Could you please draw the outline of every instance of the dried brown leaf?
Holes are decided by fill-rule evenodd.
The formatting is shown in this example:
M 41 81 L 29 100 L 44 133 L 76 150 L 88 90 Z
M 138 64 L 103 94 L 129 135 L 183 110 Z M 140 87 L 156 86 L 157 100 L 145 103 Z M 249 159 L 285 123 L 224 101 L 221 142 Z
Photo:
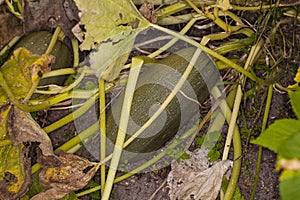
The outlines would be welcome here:
M 31 200 L 37 200 L 41 199 L 46 200 L 55 200 L 60 199 L 69 193 L 80 189 L 84 187 L 90 180 L 94 175 L 98 169 L 98 165 L 76 155 L 72 154 L 67 154 L 62 151 L 60 151 L 58 156 L 62 163 L 60 166 L 54 167 L 44 167 L 39 176 L 40 178 L 40 183 L 46 190 L 34 196 Z
M 226 160 L 215 163 L 212 167 L 205 169 L 208 165 L 208 159 L 202 156 L 201 150 L 197 150 L 195 153 L 189 152 L 191 159 L 182 160 L 178 164 L 175 160 L 172 164 L 172 169 L 168 176 L 168 187 L 170 188 L 169 195 L 171 199 L 177 199 L 184 200 L 193 199 L 198 200 L 202 199 L 209 200 L 214 200 L 217 198 L 221 185 L 223 176 L 228 169 L 232 165 L 232 161 Z
M 143 16 L 147 19 L 152 23 L 157 23 L 158 18 L 158 14 L 156 13 L 155 12 L 154 4 L 150 2 L 145 1 L 141 6 L 139 10 Z
M 47 134 L 32 118 L 29 113 L 27 113 L 19 109 L 15 106 L 14 105 L 9 115 L 8 124 L 8 131 L 10 138 L 12 141 L 13 145 L 17 145 L 21 144 L 25 142 L 39 142 L 40 144 L 39 146 L 44 156 L 55 156 L 52 145 L 51 141 Z

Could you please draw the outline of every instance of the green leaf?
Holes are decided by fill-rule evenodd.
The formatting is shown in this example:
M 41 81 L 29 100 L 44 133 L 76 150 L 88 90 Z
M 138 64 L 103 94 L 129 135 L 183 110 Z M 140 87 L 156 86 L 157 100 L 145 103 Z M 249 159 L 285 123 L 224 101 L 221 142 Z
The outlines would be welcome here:
M 220 152 L 217 150 L 211 149 L 213 150 L 209 151 L 208 156 L 210 162 L 214 162 L 218 160 L 220 157 Z
M 120 35 L 124 32 L 128 32 L 133 31 L 138 32 L 145 28 L 149 26 L 149 22 L 143 18 L 134 5 L 130 0 L 95 0 L 91 1 L 81 0 L 75 0 L 76 5 L 80 11 L 80 23 L 83 25 L 86 32 L 84 34 L 84 40 L 80 47 L 82 51 L 83 50 L 89 50 L 95 47 L 102 42 L 110 40 L 112 42 L 118 42 L 111 40 L 115 35 Z M 125 34 L 123 38 L 124 40 L 127 36 Z
M 300 90 L 293 92 L 289 92 L 290 99 L 293 110 L 299 120 L 300 118 Z
M 258 138 L 252 141 L 252 143 L 261 145 L 270 149 L 277 153 L 281 147 L 284 143 L 285 142 L 290 145 L 294 145 L 292 141 L 291 142 L 288 140 L 293 140 L 295 136 L 300 134 L 300 120 L 290 119 L 283 119 L 275 121 L 272 125 L 270 125 L 268 129 L 261 134 Z M 297 142 L 296 140 L 295 143 Z
M 300 130 L 299 132 L 290 137 L 282 143 L 281 147 L 279 148 L 278 153 L 286 158 L 292 159 L 293 158 L 300 158 Z
M 112 39 L 114 41 L 119 41 L 117 42 L 104 42 L 100 44 L 98 48 L 94 51 L 90 53 L 87 59 L 91 68 L 95 70 L 97 76 L 102 78 L 108 81 L 111 81 L 118 77 L 119 74 L 127 60 L 133 46 L 136 34 L 131 32 L 126 31 L 118 35 L 113 36 Z M 126 39 L 122 38 L 126 35 Z
M 290 175 L 289 176 L 285 176 L 283 179 L 281 176 L 281 180 L 279 185 L 280 189 L 281 198 L 282 200 L 286 200 L 299 199 L 300 195 L 300 189 L 299 191 L 300 185 L 300 171 L 296 171 L 298 172 L 290 173 Z

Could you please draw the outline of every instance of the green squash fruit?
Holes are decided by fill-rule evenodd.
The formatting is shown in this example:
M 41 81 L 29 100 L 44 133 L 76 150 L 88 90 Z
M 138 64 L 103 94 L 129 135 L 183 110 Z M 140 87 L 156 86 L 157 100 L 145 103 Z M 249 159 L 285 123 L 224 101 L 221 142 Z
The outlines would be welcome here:
M 39 32 L 35 32 L 30 34 L 23 37 L 20 42 L 18 42 L 14 49 L 16 49 L 20 47 L 23 47 L 27 49 L 32 53 L 37 54 L 44 54 L 46 51 L 53 35 L 49 32 L 45 31 L 41 31 Z M 51 53 L 51 55 L 55 56 L 55 61 L 56 62 L 51 65 L 51 70 L 52 70 L 69 67 L 72 66 L 71 52 L 70 51 L 68 47 L 62 42 L 58 40 L 57 41 Z M 58 77 L 54 77 L 43 79 L 41 80 L 39 85 L 56 84 L 63 84 L 66 78 L 65 76 L 56 76 Z
M 183 135 L 200 116 L 200 107 L 195 101 L 202 103 L 209 97 L 209 92 L 219 79 L 219 73 L 217 67 L 209 56 L 203 51 L 202 51 L 191 73 L 178 94 L 174 98 L 161 115 L 136 139 L 128 146 L 125 149 L 122 154 L 127 159 L 137 154 L 154 152 L 161 149 L 176 135 Z M 174 53 L 155 63 L 145 64 L 138 79 L 131 110 L 131 117 L 127 131 L 126 140 L 140 128 L 153 114 L 165 100 L 175 86 L 187 67 L 196 49 L 194 48 L 187 48 Z M 118 130 L 118 126 L 124 95 L 120 95 L 112 102 L 112 106 L 107 115 L 107 137 L 109 138 L 108 147 L 108 151 L 111 151 L 116 139 Z M 128 155 L 132 152 L 132 156 Z

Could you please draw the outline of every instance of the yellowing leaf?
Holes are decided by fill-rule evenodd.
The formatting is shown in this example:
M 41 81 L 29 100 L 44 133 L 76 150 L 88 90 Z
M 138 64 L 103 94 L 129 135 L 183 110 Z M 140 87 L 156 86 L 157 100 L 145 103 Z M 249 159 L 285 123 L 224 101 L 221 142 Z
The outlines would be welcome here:
M 49 64 L 51 64 L 53 60 L 53 56 L 47 55 L 41 55 L 32 54 L 24 48 L 19 48 L 14 51 L 12 56 L 1 66 L 0 71 L 2 79 L 0 85 L 6 87 L 5 93 L 3 87 L 0 87 L 0 140 L 5 140 L 9 142 L 4 146 L 0 146 L 0 200 L 13 199 L 17 199 L 25 194 L 30 183 L 30 174 L 31 170 L 30 165 L 30 161 L 28 157 L 28 148 L 23 145 L 22 142 L 31 141 L 30 134 L 35 135 L 39 140 L 44 142 L 44 138 L 35 133 L 26 117 L 23 117 L 24 112 L 22 112 L 12 105 L 6 95 L 7 91 L 11 92 L 14 97 L 19 100 L 24 99 L 33 85 L 33 82 L 38 80 L 41 73 L 49 70 Z M 52 148 L 51 141 L 49 146 Z M 12 138 L 12 135 L 17 136 Z M 18 111 L 14 112 L 16 108 Z
M 50 55 L 43 55 L 31 54 L 27 49 L 23 48 L 17 48 L 13 53 L 9 60 L 7 61 L 1 66 L 0 71 L 7 84 L 16 98 L 20 99 L 25 97 L 31 88 L 35 80 L 41 73 L 46 72 L 50 70 L 49 65 L 54 61 L 54 57 Z M 0 87 L 0 107 L 7 99 L 6 95 Z
M 300 81 L 300 67 L 299 67 L 296 75 L 294 79 L 298 84 Z
M 0 151 L 1 157 L 2 155 L 0 162 L 0 180 L 5 180 L 5 183 L 7 191 L 13 193 L 17 193 L 20 189 L 25 179 L 25 172 L 23 167 L 22 160 L 16 159 L 15 158 L 21 157 L 19 158 L 23 159 L 23 157 L 19 148 L 21 147 L 11 145 L 7 145 L 7 146 L 1 148 Z
M 80 24 L 83 25 L 85 30 L 84 35 L 84 40 L 80 47 L 82 51 L 83 50 L 89 50 L 96 47 L 102 42 L 110 40 L 112 42 L 119 42 L 111 40 L 115 35 L 120 35 L 124 32 L 133 31 L 139 31 L 149 26 L 148 21 L 143 18 L 137 10 L 134 5 L 130 0 L 95 0 L 91 1 L 81 0 L 75 0 L 76 5 L 80 11 Z M 122 38 L 125 39 L 126 35 Z

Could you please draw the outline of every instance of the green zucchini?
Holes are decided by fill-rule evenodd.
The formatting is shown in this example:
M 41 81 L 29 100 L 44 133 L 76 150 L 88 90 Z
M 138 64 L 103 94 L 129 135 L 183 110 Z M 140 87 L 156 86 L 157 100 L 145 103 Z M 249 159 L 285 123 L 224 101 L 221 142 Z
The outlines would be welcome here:
M 128 158 L 127 154 L 133 153 L 133 155 L 144 153 L 150 153 L 159 150 L 167 144 L 175 135 L 182 134 L 188 130 L 191 126 L 199 117 L 200 108 L 198 104 L 191 100 L 192 99 L 202 103 L 209 97 L 209 92 L 218 80 L 219 76 L 218 70 L 211 58 L 203 51 L 202 51 L 192 71 L 180 91 L 167 107 L 165 111 L 159 118 L 125 149 L 122 155 Z M 187 67 L 196 49 L 194 48 L 186 48 L 170 55 L 163 59 L 151 64 L 145 64 L 139 77 L 133 99 L 131 111 L 131 119 L 127 131 L 126 140 L 140 128 L 151 116 L 158 107 L 158 105 L 163 103 L 172 90 Z M 113 100 L 112 107 L 107 114 L 107 136 L 109 139 L 108 151 L 111 151 L 117 135 L 119 118 L 124 95 L 120 95 Z
M 44 54 L 46 51 L 53 35 L 49 32 L 45 31 L 41 31 L 39 32 L 35 32 L 30 34 L 23 37 L 20 42 L 18 42 L 14 48 L 15 49 L 20 48 L 18 47 L 23 47 L 27 49 L 32 53 L 37 54 Z M 62 42 L 58 40 L 55 45 L 51 53 L 51 55 L 55 56 L 55 61 L 56 62 L 51 65 L 51 70 L 59 69 L 61 68 L 70 67 L 72 64 L 71 53 L 68 47 Z M 54 84 L 63 84 L 66 78 L 65 76 L 56 76 L 58 77 L 53 77 L 41 80 L 39 85 Z

